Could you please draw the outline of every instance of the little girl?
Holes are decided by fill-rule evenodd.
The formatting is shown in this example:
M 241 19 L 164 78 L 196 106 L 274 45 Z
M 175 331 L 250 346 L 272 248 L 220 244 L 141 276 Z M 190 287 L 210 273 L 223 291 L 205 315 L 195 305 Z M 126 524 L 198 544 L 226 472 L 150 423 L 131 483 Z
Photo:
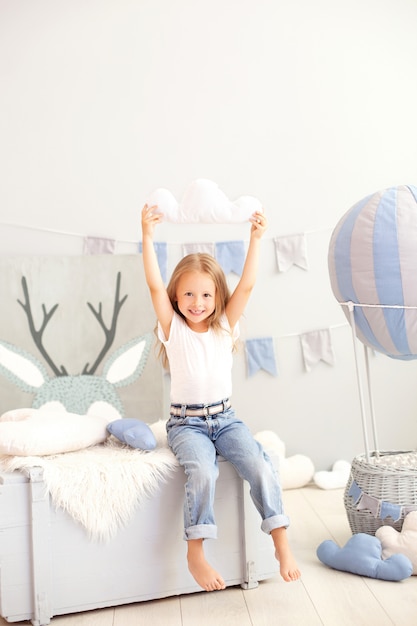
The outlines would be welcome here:
M 184 519 L 188 566 L 197 583 L 206 591 L 225 589 L 225 580 L 206 560 L 203 547 L 203 540 L 218 537 L 213 508 L 215 485 L 218 474 L 217 455 L 221 455 L 233 465 L 240 476 L 249 482 L 251 497 L 262 518 L 262 530 L 271 535 L 274 543 L 276 557 L 280 563 L 280 573 L 285 581 L 295 581 L 301 576 L 288 543 L 286 531 L 290 521 L 283 511 L 281 490 L 277 474 L 270 460 L 245 424 L 236 418 L 229 399 L 232 390 L 231 377 L 233 346 L 239 334 L 239 321 L 255 283 L 258 265 L 260 242 L 267 225 L 265 215 L 257 211 L 251 218 L 250 241 L 242 275 L 234 291 L 230 294 L 224 273 L 214 258 L 207 254 L 191 254 L 183 258 L 175 268 L 167 288 L 163 284 L 153 243 L 154 227 L 163 220 L 156 206 L 145 206 L 142 211 L 142 245 L 145 276 L 158 321 L 158 336 L 162 344 L 171 373 L 170 418 L 167 423 L 168 442 L 186 475 Z

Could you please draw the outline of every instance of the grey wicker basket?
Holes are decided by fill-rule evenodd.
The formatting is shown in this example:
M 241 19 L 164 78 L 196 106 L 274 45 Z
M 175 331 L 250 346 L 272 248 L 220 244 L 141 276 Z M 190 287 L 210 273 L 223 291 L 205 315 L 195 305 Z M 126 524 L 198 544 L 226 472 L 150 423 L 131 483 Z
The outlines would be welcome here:
M 377 529 L 383 525 L 389 525 L 400 531 L 406 514 L 411 510 L 417 510 L 417 451 L 399 451 L 385 452 L 371 453 L 368 461 L 365 455 L 356 456 L 351 465 L 351 473 L 344 494 L 344 503 L 350 527 L 353 534 L 361 532 L 374 535 Z M 384 516 L 390 510 L 392 515 Z M 391 512 L 396 511 L 397 515 Z M 399 515 L 399 519 L 395 519 Z

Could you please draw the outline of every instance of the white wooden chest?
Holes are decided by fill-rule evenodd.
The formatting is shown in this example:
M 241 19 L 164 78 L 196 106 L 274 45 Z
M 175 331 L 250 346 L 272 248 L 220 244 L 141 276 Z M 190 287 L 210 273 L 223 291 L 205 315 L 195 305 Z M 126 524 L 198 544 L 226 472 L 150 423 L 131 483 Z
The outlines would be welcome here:
M 33 468 L 27 476 L 19 472 L 0 474 L 0 615 L 9 622 L 30 620 L 34 626 L 48 625 L 53 616 L 201 591 L 188 571 L 186 563 L 186 544 L 183 538 L 183 506 L 184 474 L 181 468 L 160 488 L 159 494 L 145 501 L 136 512 L 130 523 L 109 542 L 102 543 L 89 540 L 86 530 L 61 509 L 56 510 L 46 494 L 41 469 Z M 220 571 L 228 586 L 240 585 L 247 589 L 257 586 L 258 581 L 274 576 L 279 571 L 271 539 L 260 530 L 260 518 L 250 498 L 247 485 L 243 483 L 229 463 L 221 459 L 215 507 L 220 538 L 205 543 L 206 555 L 214 567 Z

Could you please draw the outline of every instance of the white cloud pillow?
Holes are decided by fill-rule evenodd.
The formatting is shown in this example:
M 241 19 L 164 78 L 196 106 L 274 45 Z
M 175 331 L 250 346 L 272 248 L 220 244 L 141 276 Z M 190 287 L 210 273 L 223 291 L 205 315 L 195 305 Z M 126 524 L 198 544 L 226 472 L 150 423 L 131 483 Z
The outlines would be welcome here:
M 264 448 L 268 454 L 277 456 L 279 461 L 279 471 L 282 490 L 293 489 L 303 487 L 311 481 L 315 471 L 314 464 L 310 458 L 301 454 L 296 454 L 286 458 L 286 446 L 275 432 L 267 430 L 256 433 L 254 437 Z
M 351 469 L 351 465 L 349 462 L 342 460 L 338 460 L 333 465 L 331 471 L 319 471 L 315 473 L 313 479 L 315 484 L 322 489 L 336 489 L 345 487 L 349 479 Z
M 41 456 L 66 452 L 82 449 L 102 442 L 109 436 L 106 427 L 109 419 L 102 416 L 80 415 L 64 411 L 40 410 L 29 408 L 10 410 L 0 417 L 0 454 L 22 456 Z
M 148 206 L 158 205 L 158 211 L 162 213 L 166 222 L 181 223 L 237 223 L 247 221 L 255 211 L 262 211 L 262 205 L 259 199 L 252 196 L 242 196 L 232 202 L 213 181 L 206 179 L 197 179 L 188 186 L 180 202 L 178 202 L 170 191 L 164 188 L 159 188 L 149 194 L 145 201 Z

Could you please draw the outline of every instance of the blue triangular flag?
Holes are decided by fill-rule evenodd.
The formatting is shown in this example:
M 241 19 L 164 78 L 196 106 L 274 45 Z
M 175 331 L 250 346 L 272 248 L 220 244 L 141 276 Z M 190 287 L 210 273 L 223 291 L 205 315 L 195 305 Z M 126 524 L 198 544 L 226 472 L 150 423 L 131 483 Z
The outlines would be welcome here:
M 156 254 L 158 259 L 158 263 L 163 281 L 166 283 L 167 281 L 167 242 L 154 242 L 154 246 Z M 139 252 L 142 253 L 142 242 L 139 242 Z
M 245 342 L 247 361 L 248 376 L 251 377 L 258 371 L 262 369 L 274 376 L 277 376 L 277 369 L 275 359 L 273 341 L 271 337 L 264 338 L 249 339 Z
M 389 516 L 393 519 L 394 522 L 398 521 L 401 517 L 401 512 L 402 506 L 394 504 L 384 501 L 382 501 L 380 509 L 380 513 L 379 518 L 384 519 Z
M 353 480 L 348 492 L 348 496 L 349 496 L 353 497 L 354 504 L 356 504 L 360 499 L 362 495 L 362 491 L 361 489 L 358 485 L 355 480 Z
M 240 276 L 242 273 L 245 260 L 245 247 L 243 241 L 223 241 L 215 243 L 216 253 L 216 258 L 226 275 L 227 273 L 233 272 Z

